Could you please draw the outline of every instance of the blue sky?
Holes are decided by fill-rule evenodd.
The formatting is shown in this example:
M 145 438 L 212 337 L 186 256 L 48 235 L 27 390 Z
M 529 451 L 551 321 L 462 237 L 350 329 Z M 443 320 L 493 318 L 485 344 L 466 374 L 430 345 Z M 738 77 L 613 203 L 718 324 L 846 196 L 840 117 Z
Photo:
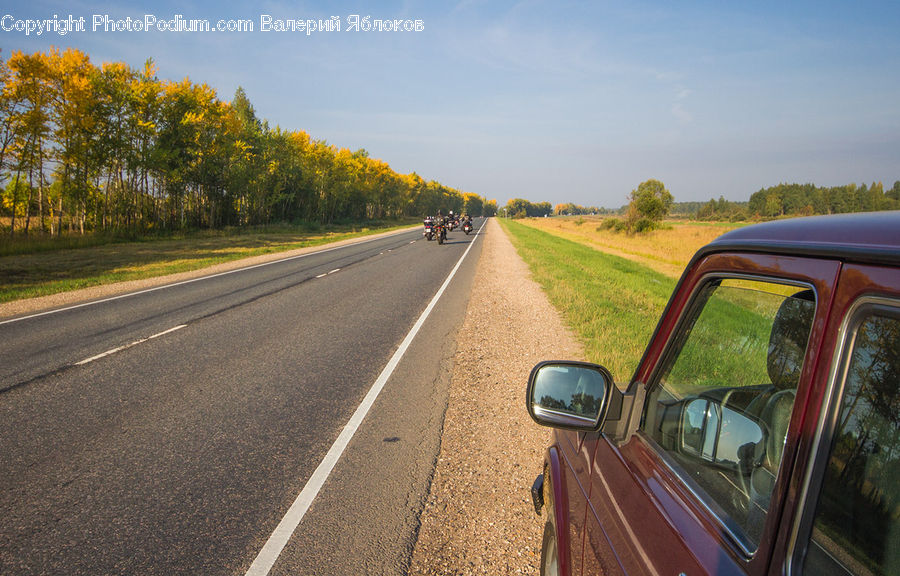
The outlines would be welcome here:
M 88 53 L 95 64 L 120 60 L 136 66 L 153 57 L 161 78 L 208 83 L 226 101 L 242 85 L 261 118 L 286 129 L 303 130 L 340 147 L 364 148 L 402 173 L 410 172 L 505 204 L 509 198 L 613 207 L 625 204 L 628 193 L 649 177 L 662 180 L 678 201 L 703 201 L 717 197 L 746 201 L 754 191 L 783 182 L 812 182 L 822 186 L 881 181 L 889 188 L 900 173 L 900 2 L 649 2 L 463 1 L 455 2 L 263 2 L 244 5 L 226 2 L 36 1 L 0 6 L 0 13 L 22 19 L 85 17 L 89 29 L 85 33 L 29 35 L 0 31 L 2 51 L 76 47 Z M 154 16 L 158 18 L 247 19 L 254 21 L 254 33 L 90 32 L 94 14 L 116 18 Z M 282 33 L 259 31 L 261 15 L 280 19 L 341 17 L 342 32 Z M 424 30 L 417 32 L 347 32 L 348 16 L 423 20 Z

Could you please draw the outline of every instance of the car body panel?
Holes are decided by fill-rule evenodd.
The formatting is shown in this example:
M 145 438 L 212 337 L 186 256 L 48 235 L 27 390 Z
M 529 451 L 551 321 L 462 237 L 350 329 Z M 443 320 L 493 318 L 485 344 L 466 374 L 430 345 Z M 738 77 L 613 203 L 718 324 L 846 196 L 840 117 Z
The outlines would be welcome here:
M 588 486 L 584 481 L 588 476 L 589 465 L 584 463 L 584 459 L 579 450 L 581 443 L 577 432 L 568 431 L 560 435 L 559 443 L 561 458 L 565 466 L 560 468 L 567 476 L 565 483 L 567 507 L 565 509 L 565 520 L 562 526 L 567 529 L 570 546 L 570 566 L 580 566 L 582 561 L 582 545 L 584 534 L 584 527 L 586 512 L 586 502 Z
M 586 557 L 590 550 L 604 551 L 596 558 L 585 562 L 585 574 L 594 573 L 651 574 L 660 572 L 663 566 L 654 566 L 650 558 L 666 558 L 667 565 L 687 574 L 700 573 L 721 574 L 766 573 L 768 559 L 758 555 L 745 559 L 739 549 L 706 510 L 693 504 L 694 499 L 679 478 L 650 445 L 654 442 L 639 433 L 619 448 L 605 438 L 599 438 L 591 480 L 591 501 L 595 524 L 587 529 L 590 534 L 604 534 L 585 546 Z M 785 279 L 813 286 L 826 302 L 830 300 L 831 289 L 840 268 L 839 263 L 831 261 L 810 262 L 806 259 L 765 255 L 710 254 L 685 277 L 672 299 L 675 304 L 669 311 L 673 318 L 664 319 L 651 344 L 636 378 L 651 378 L 687 305 L 701 282 L 710 277 L 735 274 Z M 828 308 L 820 306 L 811 341 L 821 337 Z M 593 570 L 610 569 L 612 557 L 618 558 L 618 567 L 606 572 Z M 618 551 L 618 555 L 610 555 L 605 547 Z M 808 353 L 813 356 L 817 347 L 810 346 Z M 780 500 L 782 491 L 776 490 L 776 500 Z M 784 459 L 789 460 L 791 452 L 787 451 Z
M 572 573 L 572 552 L 573 548 L 568 527 L 571 514 L 568 505 L 570 499 L 568 494 L 567 479 L 571 477 L 567 461 L 562 457 L 559 445 L 554 443 L 547 451 L 545 467 L 544 499 L 547 504 L 547 516 L 554 529 L 557 542 L 559 558 L 558 558 L 560 574 L 567 575 Z M 576 547 L 578 554 L 576 560 L 580 566 L 580 545 Z M 576 504 L 580 500 L 576 495 Z
M 556 430 L 554 443 L 564 464 L 552 471 L 565 477 L 552 480 L 567 486 L 566 515 L 556 514 L 558 537 L 566 539 L 570 552 L 567 574 L 788 574 L 795 540 L 810 537 L 796 532 L 804 507 L 796 505 L 803 495 L 815 449 L 813 442 L 836 359 L 840 326 L 848 312 L 861 296 L 900 296 L 900 212 L 786 220 L 736 229 L 701 249 L 684 272 L 630 382 L 629 391 L 653 384 L 700 287 L 711 280 L 724 277 L 764 278 L 813 289 L 816 305 L 783 451 L 757 550 L 748 552 L 711 509 L 702 503 L 663 448 L 639 429 L 623 440 L 598 432 L 580 433 Z

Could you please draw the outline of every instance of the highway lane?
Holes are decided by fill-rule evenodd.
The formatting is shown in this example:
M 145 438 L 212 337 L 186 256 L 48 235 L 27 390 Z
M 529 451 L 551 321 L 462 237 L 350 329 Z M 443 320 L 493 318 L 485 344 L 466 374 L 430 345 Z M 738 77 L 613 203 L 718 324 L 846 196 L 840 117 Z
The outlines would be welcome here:
M 401 341 L 470 243 L 473 249 L 399 366 L 273 568 L 272 573 L 401 573 L 408 559 L 438 448 L 455 332 L 464 310 L 481 243 L 457 231 L 443 247 L 420 239 L 418 231 L 63 312 L 0 325 L 4 391 L 0 400 L 0 573 L 244 574 Z
M 0 321 L 0 337 L 4 342 L 0 355 L 0 389 L 10 388 L 48 374 L 107 350 L 151 336 L 181 323 L 188 323 L 284 290 L 340 268 L 344 268 L 384 252 L 399 248 L 422 237 L 413 230 L 393 236 L 367 241 L 333 250 L 325 250 L 253 268 L 226 273 L 215 278 L 190 281 L 104 302 L 102 306 L 77 307 L 47 316 L 40 315 L 15 321 Z

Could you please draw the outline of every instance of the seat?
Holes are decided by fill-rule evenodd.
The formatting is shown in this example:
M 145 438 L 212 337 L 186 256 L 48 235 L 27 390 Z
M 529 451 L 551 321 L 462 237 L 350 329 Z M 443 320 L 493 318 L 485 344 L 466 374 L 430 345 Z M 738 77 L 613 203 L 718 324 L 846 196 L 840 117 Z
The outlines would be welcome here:
M 795 398 L 815 309 L 813 290 L 804 290 L 785 300 L 777 311 L 773 324 L 767 354 L 767 372 L 772 385 L 772 390 L 759 414 L 759 419 L 763 432 L 763 438 L 754 448 L 752 468 L 749 472 L 749 504 L 747 528 L 750 536 L 755 542 L 759 541 L 784 449 L 793 405 Z

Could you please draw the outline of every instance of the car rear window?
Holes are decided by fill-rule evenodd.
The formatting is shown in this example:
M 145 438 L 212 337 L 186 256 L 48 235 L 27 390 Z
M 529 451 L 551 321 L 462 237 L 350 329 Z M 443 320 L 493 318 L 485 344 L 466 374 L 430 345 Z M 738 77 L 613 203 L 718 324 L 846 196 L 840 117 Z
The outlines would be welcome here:
M 877 575 L 900 574 L 900 411 L 900 308 L 873 307 L 862 309 L 839 384 L 842 394 L 827 466 L 814 518 L 811 543 L 808 548 L 804 574 L 836 574 Z

